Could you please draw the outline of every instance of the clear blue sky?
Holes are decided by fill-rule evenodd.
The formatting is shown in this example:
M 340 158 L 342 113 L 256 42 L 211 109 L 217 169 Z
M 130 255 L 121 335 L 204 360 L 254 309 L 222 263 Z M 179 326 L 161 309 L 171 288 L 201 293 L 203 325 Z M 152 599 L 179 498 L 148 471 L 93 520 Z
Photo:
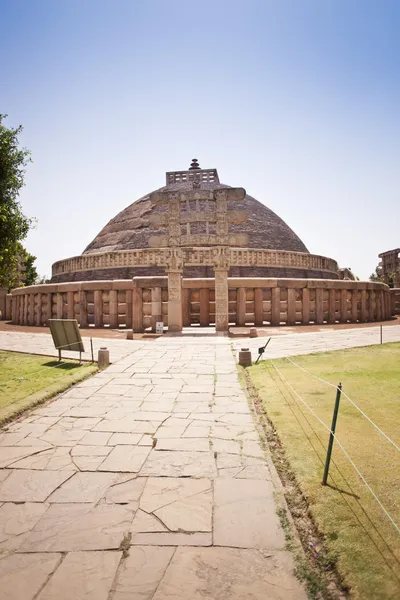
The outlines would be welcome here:
M 139 0 L 0 0 L 1 112 L 9 113 L 8 125 L 24 124 L 22 143 L 31 149 L 34 161 L 29 167 L 21 200 L 26 214 L 38 217 L 38 225 L 25 242 L 28 250 L 36 255 L 39 273 L 50 275 L 52 262 L 79 253 L 116 213 L 146 193 L 164 184 L 165 171 L 188 168 L 191 158 L 197 157 L 202 167 L 216 167 L 223 183 L 241 186 L 280 215 L 304 241 L 311 252 L 330 256 L 365 279 L 374 270 L 379 252 L 400 246 L 400 1 L 381 0 Z

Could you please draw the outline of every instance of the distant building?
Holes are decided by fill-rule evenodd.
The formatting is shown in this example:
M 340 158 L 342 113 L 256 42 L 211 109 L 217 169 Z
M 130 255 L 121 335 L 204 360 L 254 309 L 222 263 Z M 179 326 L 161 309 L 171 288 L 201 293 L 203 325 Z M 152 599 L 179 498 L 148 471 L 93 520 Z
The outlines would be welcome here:
M 393 283 L 393 287 L 400 287 L 400 247 L 395 249 L 389 250 L 379 254 L 379 258 L 381 258 L 381 261 L 379 265 L 382 276 L 386 284 Z

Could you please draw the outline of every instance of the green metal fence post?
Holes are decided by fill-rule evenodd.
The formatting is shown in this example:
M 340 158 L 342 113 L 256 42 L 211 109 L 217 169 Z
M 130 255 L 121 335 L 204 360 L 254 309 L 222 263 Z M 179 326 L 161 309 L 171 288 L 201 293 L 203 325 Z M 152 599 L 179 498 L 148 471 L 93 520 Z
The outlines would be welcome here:
M 331 428 L 328 447 L 322 483 L 322 485 L 326 485 L 328 476 L 333 446 L 334 441 L 334 437 L 339 408 L 342 386 L 340 382 L 337 388 L 337 390 L 334 409 Z

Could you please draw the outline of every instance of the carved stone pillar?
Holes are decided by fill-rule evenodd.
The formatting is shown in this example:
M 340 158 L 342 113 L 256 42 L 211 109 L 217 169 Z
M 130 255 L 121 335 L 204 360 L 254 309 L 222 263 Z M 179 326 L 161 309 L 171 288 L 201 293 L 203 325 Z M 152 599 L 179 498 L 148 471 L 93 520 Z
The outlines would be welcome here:
M 216 331 L 228 331 L 229 327 L 229 307 L 228 284 L 228 275 L 230 259 L 229 248 L 222 246 L 213 249 L 212 253 L 214 265 L 215 277 L 215 317 Z
M 79 295 L 79 309 L 80 307 L 79 316 L 79 322 L 80 328 L 87 328 L 88 326 L 88 315 L 87 304 L 86 291 L 81 289 Z
M 168 193 L 168 246 L 172 247 L 180 244 L 181 233 L 180 212 L 180 195 L 178 192 Z
M 56 318 L 58 319 L 62 319 L 63 317 L 63 297 L 61 293 L 57 293 L 56 298 Z
M 239 326 L 245 326 L 246 322 L 246 288 L 237 288 L 236 312 L 236 324 Z
M 28 322 L 28 325 L 34 325 L 34 313 L 35 301 L 34 294 L 29 294 Z
M 324 320 L 323 292 L 323 288 L 316 288 L 315 291 L 315 313 L 316 317 L 315 322 L 317 324 L 323 324 Z
M 280 292 L 280 287 L 276 287 L 271 289 L 271 325 L 275 326 L 279 326 L 280 322 L 281 309 Z
M 183 324 L 182 307 L 182 283 L 183 261 L 183 253 L 181 248 L 171 248 L 165 251 L 163 262 L 167 265 L 168 283 L 168 331 L 173 332 L 177 332 L 182 331 Z
M 6 297 L 8 290 L 8 289 L 4 287 L 5 288 L 0 288 L 0 319 L 1 319 L 5 320 L 6 316 Z
M 227 207 L 228 189 L 218 189 L 214 191 L 214 195 L 216 202 L 216 236 L 218 244 L 228 244 L 228 226 L 227 211 Z
M 132 327 L 132 290 L 127 288 L 126 293 L 126 325 L 127 329 L 131 329 Z
M 302 321 L 303 325 L 308 325 L 310 321 L 310 292 L 308 288 L 304 288 L 302 292 Z
M 51 293 L 47 293 L 47 304 L 45 321 L 48 326 L 48 321 L 53 318 L 52 307 L 52 295 Z M 79 322 L 80 324 L 80 319 Z
M 216 331 L 228 331 L 229 327 L 228 304 L 228 267 L 215 267 L 215 313 Z
M 190 303 L 191 289 L 186 288 L 182 288 L 182 314 L 183 326 L 188 328 L 191 324 L 190 311 Z
M 151 289 L 151 297 L 152 309 L 151 324 L 153 334 L 156 330 L 156 322 L 162 321 L 162 291 L 161 287 L 155 287 Z
M 94 323 L 96 328 L 100 328 L 103 327 L 103 290 L 94 290 Z
M 42 295 L 38 293 L 35 297 L 37 302 L 36 304 L 35 323 L 36 327 L 41 325 L 42 315 L 42 303 L 41 298 L 42 300 Z
M 179 269 L 168 269 L 168 331 L 173 332 L 177 332 L 182 331 L 183 322 L 182 319 L 182 271 Z
M 361 290 L 361 322 L 365 322 L 368 320 L 367 303 L 367 291 L 368 290 L 365 289 Z
M 292 326 L 296 324 L 296 290 L 293 288 L 288 288 L 287 293 L 287 324 Z
M 17 296 L 12 296 L 11 301 L 11 319 L 13 324 L 17 324 L 16 317 L 16 315 L 18 311 L 18 307 Z
M 134 333 L 141 333 L 144 331 L 143 322 L 143 289 L 137 286 L 135 281 L 133 281 L 132 296 L 132 328 Z
M 118 290 L 109 290 L 109 318 L 110 328 L 114 329 L 118 328 Z
M 254 312 L 255 318 L 254 322 L 255 326 L 262 326 L 264 319 L 263 296 L 263 288 L 255 288 L 254 293 Z
M 68 291 L 67 294 L 67 318 L 69 319 L 73 319 L 75 318 L 74 305 L 74 292 L 72 291 Z M 43 303 L 43 298 L 42 301 Z
M 209 289 L 207 288 L 202 288 L 199 293 L 200 299 L 199 297 L 200 303 L 200 326 L 204 327 L 209 326 L 210 322 Z

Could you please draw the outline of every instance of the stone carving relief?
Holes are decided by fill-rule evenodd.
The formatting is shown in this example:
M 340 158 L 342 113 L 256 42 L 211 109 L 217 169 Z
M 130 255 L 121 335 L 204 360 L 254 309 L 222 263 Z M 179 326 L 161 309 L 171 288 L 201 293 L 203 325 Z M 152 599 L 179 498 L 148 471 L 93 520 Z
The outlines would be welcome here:
M 230 252 L 228 247 L 218 247 L 212 249 L 212 254 L 213 266 L 220 268 L 228 269 L 230 265 Z
M 181 297 L 182 277 L 180 271 L 168 271 L 168 301 L 180 301 Z
M 219 260 L 221 266 L 215 266 L 215 300 L 216 330 L 227 330 L 229 321 L 228 312 L 229 303 L 228 302 L 228 268 L 222 265 L 224 261 L 223 258 Z
M 168 227 L 168 235 L 150 236 L 149 241 L 149 247 L 165 247 L 219 245 L 246 245 L 248 241 L 247 236 L 238 234 L 229 235 L 229 223 L 243 223 L 247 218 L 245 211 L 232 211 L 231 216 L 228 212 L 227 206 L 228 200 L 242 200 L 245 196 L 245 190 L 241 188 L 220 188 L 222 189 L 208 190 L 196 189 L 177 192 L 155 192 L 150 195 L 151 203 L 156 204 L 168 204 L 168 213 L 161 215 L 152 215 L 149 220 L 151 225 L 155 227 Z M 190 223 L 206 223 L 207 229 L 207 234 L 190 234 Z M 210 200 L 215 201 L 215 210 L 200 210 L 200 201 L 205 201 L 207 206 Z M 216 234 L 208 234 L 210 223 L 215 223 Z M 181 214 L 181 203 L 186 203 L 187 209 L 185 213 Z M 196 202 L 196 211 L 190 211 L 190 202 Z M 181 225 L 186 225 L 186 235 L 181 235 Z
M 276 251 L 260 249 L 236 248 L 220 246 L 210 247 L 198 247 L 194 247 L 169 249 L 169 248 L 146 249 L 83 255 L 56 262 L 53 266 L 53 275 L 78 272 L 93 269 L 111 269 L 122 266 L 127 267 L 165 266 L 170 256 L 181 257 L 181 262 L 188 266 L 215 265 L 215 257 L 228 254 L 230 266 L 265 266 L 286 267 L 330 271 L 336 275 L 338 268 L 337 263 L 332 259 L 317 255 L 280 251 Z M 178 254 L 166 254 L 172 250 Z
M 184 253 L 182 249 L 178 248 L 170 248 L 163 251 L 162 261 L 164 265 L 166 265 L 168 269 L 173 270 L 183 270 L 184 260 Z

